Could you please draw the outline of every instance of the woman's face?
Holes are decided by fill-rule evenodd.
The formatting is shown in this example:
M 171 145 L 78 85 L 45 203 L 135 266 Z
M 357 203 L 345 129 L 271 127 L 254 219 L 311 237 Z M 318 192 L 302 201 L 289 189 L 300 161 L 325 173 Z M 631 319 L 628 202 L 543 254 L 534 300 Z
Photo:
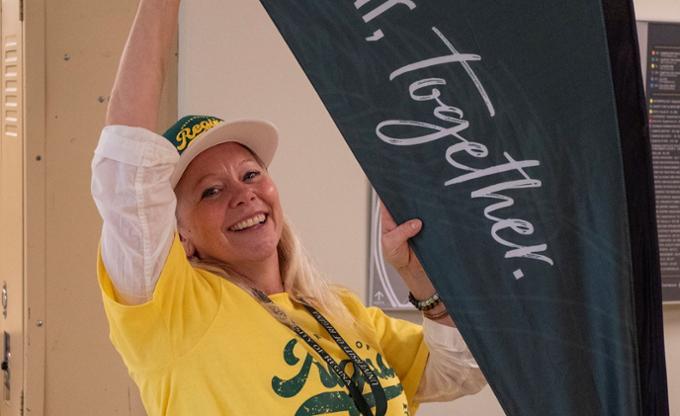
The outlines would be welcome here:
M 238 143 L 228 142 L 207 149 L 192 160 L 175 189 L 178 201 L 177 211 L 178 229 L 188 256 L 196 256 L 205 260 L 216 260 L 228 264 L 238 270 L 239 266 L 277 259 L 277 246 L 281 236 L 283 216 L 276 186 L 265 169 L 248 149 Z

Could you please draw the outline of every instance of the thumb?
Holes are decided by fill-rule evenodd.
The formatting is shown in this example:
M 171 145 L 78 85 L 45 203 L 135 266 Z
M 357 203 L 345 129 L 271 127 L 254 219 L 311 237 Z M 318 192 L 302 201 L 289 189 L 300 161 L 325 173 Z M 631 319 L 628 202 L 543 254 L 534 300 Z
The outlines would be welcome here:
M 383 243 L 386 247 L 393 248 L 397 247 L 404 243 L 409 239 L 418 234 L 422 228 L 422 221 L 419 219 L 412 219 L 401 224 L 390 231 L 383 234 Z

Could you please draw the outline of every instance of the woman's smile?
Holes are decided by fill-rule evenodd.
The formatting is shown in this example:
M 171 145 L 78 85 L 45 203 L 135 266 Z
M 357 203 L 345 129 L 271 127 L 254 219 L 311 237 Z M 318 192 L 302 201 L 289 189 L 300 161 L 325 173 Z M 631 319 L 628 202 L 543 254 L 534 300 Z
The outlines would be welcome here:
M 267 219 L 267 215 L 263 213 L 259 213 L 244 220 L 239 221 L 238 223 L 228 228 L 229 231 L 235 232 L 239 232 L 247 230 L 259 229 L 259 226 L 265 223 Z

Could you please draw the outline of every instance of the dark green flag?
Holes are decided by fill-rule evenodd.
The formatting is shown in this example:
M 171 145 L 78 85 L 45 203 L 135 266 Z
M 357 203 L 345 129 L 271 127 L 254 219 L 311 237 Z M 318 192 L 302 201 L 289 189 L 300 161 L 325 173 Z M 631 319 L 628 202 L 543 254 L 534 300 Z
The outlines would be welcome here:
M 412 245 L 446 304 L 505 411 L 511 416 L 646 415 L 667 414 L 653 209 L 644 113 L 632 13 L 628 0 L 517 0 L 501 2 L 494 0 L 359 0 L 353 1 L 261 0 L 310 80 L 373 185 L 398 222 L 418 216 L 424 223 L 424 229 Z

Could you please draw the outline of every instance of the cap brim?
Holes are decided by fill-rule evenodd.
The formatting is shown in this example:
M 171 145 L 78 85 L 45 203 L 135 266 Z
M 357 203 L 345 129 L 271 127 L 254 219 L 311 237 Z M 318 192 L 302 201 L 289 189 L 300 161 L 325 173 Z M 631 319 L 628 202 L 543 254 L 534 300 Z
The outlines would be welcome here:
M 278 131 L 274 125 L 266 121 L 260 120 L 237 120 L 229 122 L 223 122 L 199 136 L 197 140 L 193 141 L 181 155 L 175 167 L 171 180 L 173 188 L 177 185 L 186 169 L 194 158 L 203 151 L 217 145 L 228 142 L 236 142 L 247 147 L 258 156 L 267 168 L 272 161 L 278 145 Z

